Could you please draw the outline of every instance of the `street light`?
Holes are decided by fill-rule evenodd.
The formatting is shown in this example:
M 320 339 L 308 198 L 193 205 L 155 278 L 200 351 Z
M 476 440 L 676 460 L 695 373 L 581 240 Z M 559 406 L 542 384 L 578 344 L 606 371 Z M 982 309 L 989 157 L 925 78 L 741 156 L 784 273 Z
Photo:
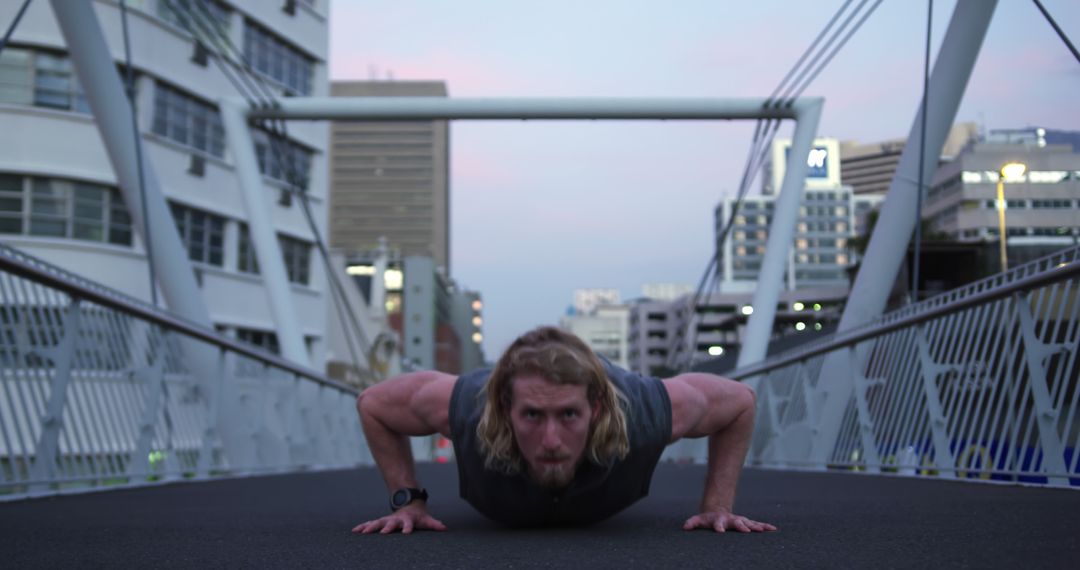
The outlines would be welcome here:
M 1000 170 L 997 186 L 997 206 L 999 221 L 999 234 L 1001 270 L 1003 274 L 1008 268 L 1006 245 L 1007 233 L 1006 234 L 1005 215 L 1006 204 L 1004 196 L 1004 181 L 1007 179 L 1011 181 L 1016 181 L 1021 180 L 1025 173 L 1027 168 L 1024 163 L 1016 162 L 1010 162 L 1003 165 Z

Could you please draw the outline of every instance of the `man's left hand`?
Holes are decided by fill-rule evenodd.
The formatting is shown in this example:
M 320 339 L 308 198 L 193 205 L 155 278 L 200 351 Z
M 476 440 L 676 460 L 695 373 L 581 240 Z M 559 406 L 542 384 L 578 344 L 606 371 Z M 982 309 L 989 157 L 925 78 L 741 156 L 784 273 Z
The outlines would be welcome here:
M 710 529 L 716 532 L 721 533 L 731 530 L 747 533 L 777 531 L 777 526 L 752 520 L 725 510 L 700 513 L 690 518 L 683 525 L 683 530 Z

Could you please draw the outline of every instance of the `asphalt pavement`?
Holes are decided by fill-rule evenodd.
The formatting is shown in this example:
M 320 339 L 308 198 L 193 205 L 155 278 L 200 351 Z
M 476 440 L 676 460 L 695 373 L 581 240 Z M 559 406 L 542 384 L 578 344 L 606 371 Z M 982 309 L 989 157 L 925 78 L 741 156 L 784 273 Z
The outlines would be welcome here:
M 457 474 L 453 465 L 420 465 L 421 482 L 430 490 L 429 510 L 449 527 L 448 532 L 419 532 L 409 536 L 351 535 L 353 525 L 387 513 L 387 497 L 378 472 L 370 468 L 198 482 L 0 503 L 0 565 L 6 568 L 532 568 L 536 567 L 603 568 L 1080 568 L 1080 490 L 1037 488 L 860 474 L 747 470 L 742 478 L 736 510 L 741 514 L 779 526 L 777 533 L 753 534 L 682 531 L 682 522 L 695 512 L 705 472 L 702 466 L 660 464 L 649 496 L 611 519 L 589 527 L 512 530 L 490 523 L 457 497 Z

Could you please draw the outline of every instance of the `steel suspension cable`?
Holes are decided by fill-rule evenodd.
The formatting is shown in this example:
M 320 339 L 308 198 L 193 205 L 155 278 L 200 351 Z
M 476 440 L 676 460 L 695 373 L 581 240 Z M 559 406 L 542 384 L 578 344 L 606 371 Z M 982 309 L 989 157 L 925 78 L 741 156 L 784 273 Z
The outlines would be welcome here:
M 719 268 L 718 263 L 721 249 L 748 190 L 752 184 L 779 127 L 779 120 L 767 120 L 757 119 L 755 129 L 736 195 L 725 224 L 721 228 L 719 237 L 715 240 L 716 246 L 695 291 L 691 306 L 693 311 L 687 329 L 677 329 L 674 341 L 675 350 L 669 354 L 666 364 L 672 368 L 683 368 L 678 362 L 684 338 L 691 337 L 690 344 L 696 345 L 696 326 L 693 319 L 708 281 L 710 294 L 714 291 L 718 281 Z M 765 106 L 780 105 L 783 101 L 776 98 L 835 24 L 853 0 L 846 0 L 840 7 L 801 55 L 766 100 Z M 836 32 L 826 45 L 830 45 L 835 40 Z M 695 348 L 691 347 L 688 351 L 692 358 Z M 819 58 L 820 54 L 811 60 L 811 66 Z M 805 75 L 799 72 L 799 77 Z
M 125 57 L 125 65 L 126 93 L 130 105 L 134 144 L 135 158 L 138 169 L 139 199 L 144 228 L 144 238 L 147 257 L 151 302 L 154 306 L 158 306 L 156 276 L 155 271 L 152 242 L 145 189 L 145 172 L 144 168 L 141 136 L 138 126 L 138 117 L 135 94 L 134 73 L 132 63 L 126 1 L 120 1 L 120 10 Z
M 15 17 L 9 26 L 5 34 L 0 42 L 0 52 L 3 51 L 24 14 L 32 0 L 25 0 Z
M 822 71 L 880 4 L 882 0 L 877 0 L 859 19 L 855 21 L 869 0 L 861 0 L 823 45 L 821 43 L 853 0 L 845 0 L 773 91 L 766 102 L 766 106 L 790 106 Z M 766 157 L 780 125 L 780 120 L 770 119 L 763 121 L 758 119 L 754 135 L 737 194 L 727 220 L 716 242 L 717 246 L 700 280 L 693 299 L 693 310 L 695 315 L 710 271 L 719 272 L 718 261 L 720 251 L 744 199 Z M 682 339 L 687 337 L 696 338 L 696 327 L 691 316 L 690 332 L 686 333 L 681 329 L 676 332 L 675 350 L 673 356 L 677 358 Z M 720 279 L 714 275 L 709 288 L 711 292 Z M 829 48 L 847 31 L 842 40 L 829 52 Z M 688 347 L 687 352 L 693 355 L 697 347 Z M 815 55 L 809 56 L 820 45 L 822 46 Z
M 269 146 L 272 156 L 267 159 L 278 163 L 284 172 L 289 194 L 300 197 L 306 221 L 312 232 L 331 287 L 331 298 L 339 312 L 348 315 L 347 324 L 343 326 L 354 366 L 360 370 L 360 360 L 355 351 L 349 326 L 353 328 L 360 345 L 366 348 L 369 343 L 346 296 L 343 288 L 332 269 L 327 248 L 311 213 L 306 188 L 306 181 L 301 181 L 290 152 L 283 148 L 288 143 L 286 122 L 280 119 L 273 121 L 260 121 L 256 123 L 266 130 L 269 136 Z M 212 14 L 199 0 L 175 2 L 166 0 L 172 9 L 180 12 L 200 28 L 201 35 L 208 38 L 215 49 L 212 54 L 219 67 L 227 76 L 244 99 L 253 107 L 273 107 L 277 105 L 274 91 L 252 66 L 246 57 L 214 23 Z M 236 79 L 231 78 L 233 71 L 226 69 L 230 66 L 236 67 Z M 345 306 L 345 311 L 340 310 L 339 299 Z M 234 61 L 228 52 L 236 56 L 239 61 Z M 195 9 L 203 12 L 196 15 Z M 195 36 L 195 30 L 189 29 Z
M 1033 0 L 1036 6 L 1053 28 L 1071 52 L 1078 62 L 1080 62 L 1080 53 L 1064 32 L 1039 0 Z

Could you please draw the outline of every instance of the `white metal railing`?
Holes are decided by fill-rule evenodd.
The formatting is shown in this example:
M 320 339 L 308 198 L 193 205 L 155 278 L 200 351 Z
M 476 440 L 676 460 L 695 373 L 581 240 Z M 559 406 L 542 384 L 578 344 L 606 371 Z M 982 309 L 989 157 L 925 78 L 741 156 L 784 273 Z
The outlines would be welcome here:
M 731 377 L 755 383 L 758 395 L 758 419 L 747 464 L 783 468 L 841 468 L 859 471 L 1080 486 L 1080 380 L 1080 247 L 1074 247 L 885 315 L 865 327 L 836 334 L 732 373 Z M 849 393 L 836 387 L 851 386 L 843 418 L 820 418 L 823 401 L 832 395 Z M 839 359 L 848 378 L 819 378 L 826 359 Z M 813 457 L 811 448 L 827 449 L 826 458 Z M 839 434 L 834 441 L 815 441 L 829 432 Z M 840 422 L 839 430 L 820 429 L 829 422 Z
M 104 488 L 173 479 L 350 466 L 372 462 L 355 416 L 356 390 L 260 350 L 182 320 L 170 314 L 69 273 L 0 244 L 0 499 L 90 487 Z

